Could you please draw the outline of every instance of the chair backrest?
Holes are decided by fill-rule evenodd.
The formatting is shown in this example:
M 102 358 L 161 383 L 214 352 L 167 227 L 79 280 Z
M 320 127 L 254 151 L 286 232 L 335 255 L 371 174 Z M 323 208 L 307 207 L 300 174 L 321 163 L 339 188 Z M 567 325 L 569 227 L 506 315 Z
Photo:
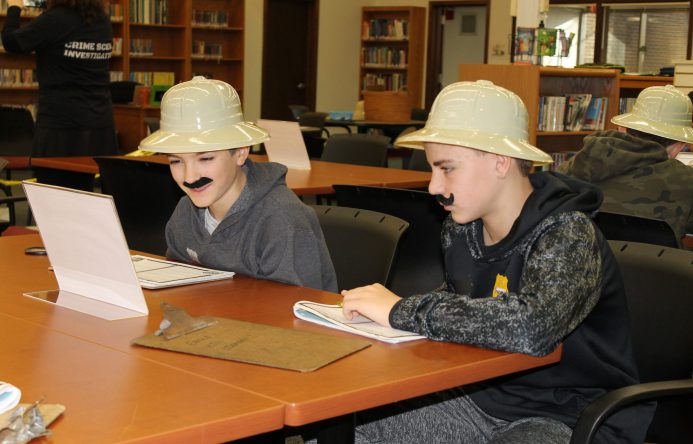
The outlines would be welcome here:
M 431 167 L 427 160 L 424 150 L 413 149 L 407 165 L 407 169 L 411 170 L 426 171 L 432 171 Z
M 145 116 L 144 121 L 147 127 L 148 133 L 149 134 L 153 133 L 158 130 L 159 130 L 160 126 L 160 119 L 159 119 L 155 117 L 146 117 Z
M 693 378 L 693 290 L 693 252 L 650 244 L 620 241 L 609 241 L 623 278 L 628 305 L 634 354 L 642 382 L 684 379 Z M 693 432 L 693 422 L 690 415 L 693 410 L 693 398 L 673 398 L 659 402 L 657 410 L 648 432 L 647 441 L 664 443 L 689 442 Z
M 409 227 L 401 239 L 391 273 L 389 288 L 402 297 L 429 291 L 440 286 L 444 280 L 444 264 L 440 237 L 442 225 L 447 213 L 435 200 L 431 195 L 424 191 L 349 185 L 333 185 L 338 205 L 377 211 L 403 219 L 409 223 Z
M 365 134 L 335 134 L 327 139 L 320 160 L 333 162 L 384 167 L 387 163 L 387 154 L 389 138 L 381 135 Z
M 136 250 L 162 255 L 166 252 L 165 226 L 179 200 L 185 194 L 173 181 L 168 165 L 140 160 L 103 157 L 96 157 L 102 180 L 102 191 L 113 196 L 124 233 L 129 247 Z
M 670 225 L 665 221 L 626 214 L 611 212 L 599 211 L 594 218 L 595 223 L 607 240 L 617 240 L 637 242 L 652 244 L 676 248 L 680 246 L 679 241 Z
M 127 80 L 121 81 L 115 81 L 110 83 L 109 86 L 111 94 L 112 103 L 117 104 L 127 104 L 133 101 L 134 90 L 136 86 L 141 85 L 141 83 L 133 81 Z
M 339 289 L 348 289 L 375 283 L 387 285 L 400 238 L 409 225 L 406 221 L 393 216 L 377 212 L 343 207 L 313 205 L 321 226 L 336 273 Z
M 308 107 L 304 105 L 288 105 L 291 112 L 293 116 L 297 121 L 301 115 L 309 111 Z
M 32 150 L 34 134 L 34 122 L 31 113 L 28 109 L 20 107 L 10 107 L 0 106 L 0 156 L 30 156 Z
M 309 111 L 305 111 L 299 115 L 298 120 L 300 125 L 303 126 L 323 128 L 326 119 L 329 115 L 328 113 L 320 112 Z

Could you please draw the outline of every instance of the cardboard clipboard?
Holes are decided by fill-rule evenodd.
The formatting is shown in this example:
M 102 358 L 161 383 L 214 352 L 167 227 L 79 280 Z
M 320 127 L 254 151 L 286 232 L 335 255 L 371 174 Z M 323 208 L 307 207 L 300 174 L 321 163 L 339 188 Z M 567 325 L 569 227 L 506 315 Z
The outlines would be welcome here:
M 303 372 L 313 371 L 344 357 L 370 346 L 369 342 L 354 338 L 346 338 L 221 318 L 212 318 L 218 321 L 215 325 L 168 340 L 161 336 L 150 334 L 132 340 L 131 344 L 209 357 Z

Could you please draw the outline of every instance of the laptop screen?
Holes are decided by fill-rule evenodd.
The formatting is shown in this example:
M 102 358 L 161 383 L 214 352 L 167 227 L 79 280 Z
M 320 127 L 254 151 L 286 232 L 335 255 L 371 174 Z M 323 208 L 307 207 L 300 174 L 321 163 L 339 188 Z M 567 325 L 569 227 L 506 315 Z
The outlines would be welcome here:
M 147 306 L 135 271 L 112 197 L 104 195 L 37 183 L 24 182 L 23 186 L 45 246 L 61 292 L 91 299 L 88 304 L 98 301 L 132 311 L 132 316 L 140 316 L 148 314 Z

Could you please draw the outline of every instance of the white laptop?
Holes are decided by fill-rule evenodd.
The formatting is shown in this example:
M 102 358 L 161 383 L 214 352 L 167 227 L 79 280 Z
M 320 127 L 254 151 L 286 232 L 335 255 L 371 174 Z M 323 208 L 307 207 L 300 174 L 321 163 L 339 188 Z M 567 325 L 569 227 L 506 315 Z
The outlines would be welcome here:
M 130 254 L 112 196 L 35 183 L 24 182 L 23 186 L 60 289 L 30 293 L 25 295 L 106 319 L 120 319 L 148 315 L 148 309 L 141 287 L 153 289 L 231 278 L 235 273 L 209 269 Z

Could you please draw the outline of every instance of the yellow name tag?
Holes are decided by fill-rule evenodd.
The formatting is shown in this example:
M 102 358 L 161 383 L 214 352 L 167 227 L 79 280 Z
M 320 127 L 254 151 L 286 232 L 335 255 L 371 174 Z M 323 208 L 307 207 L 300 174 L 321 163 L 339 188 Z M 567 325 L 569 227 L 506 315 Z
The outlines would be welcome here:
M 508 293 L 508 277 L 498 274 L 495 281 L 492 297 L 497 297 L 500 295 Z

